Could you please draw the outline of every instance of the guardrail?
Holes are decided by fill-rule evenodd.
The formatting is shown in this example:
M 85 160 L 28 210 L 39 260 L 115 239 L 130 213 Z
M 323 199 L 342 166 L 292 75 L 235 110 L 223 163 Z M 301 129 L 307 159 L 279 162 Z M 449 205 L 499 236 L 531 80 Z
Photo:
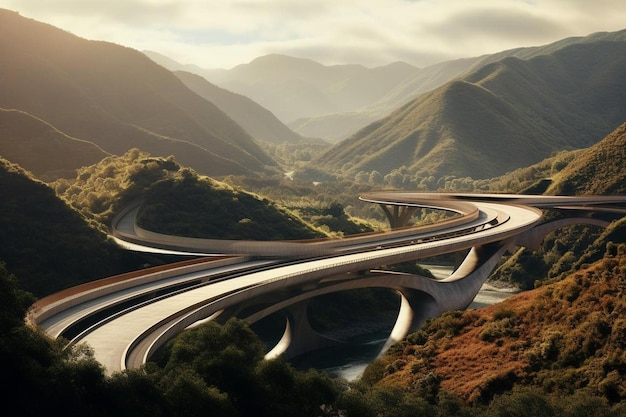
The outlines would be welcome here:
M 114 276 L 78 285 L 42 298 L 35 302 L 28 310 L 25 319 L 27 324 L 35 327 L 50 317 L 69 308 L 105 295 L 143 284 L 160 280 L 186 273 L 195 272 L 207 269 L 209 264 L 213 267 L 231 265 L 242 261 L 242 257 L 226 256 L 211 258 L 201 258 L 148 268 Z
M 194 238 L 170 235 L 147 230 L 137 225 L 133 214 L 132 218 L 134 234 L 121 231 L 118 226 L 132 212 L 137 211 L 142 202 L 137 202 L 125 208 L 112 222 L 111 233 L 114 237 L 133 243 L 147 246 L 176 251 L 209 252 L 232 254 L 244 254 L 261 257 L 298 258 L 306 258 L 329 255 L 345 246 L 373 244 L 382 238 L 391 239 L 399 239 L 421 233 L 426 234 L 447 228 L 457 227 L 478 219 L 480 215 L 478 208 L 471 203 L 450 201 L 446 207 L 440 205 L 423 207 L 440 209 L 455 212 L 460 216 L 434 223 L 401 228 L 383 232 L 366 233 L 353 235 L 343 238 L 318 239 L 307 241 L 296 240 L 290 241 L 279 240 L 275 241 L 262 241 Z

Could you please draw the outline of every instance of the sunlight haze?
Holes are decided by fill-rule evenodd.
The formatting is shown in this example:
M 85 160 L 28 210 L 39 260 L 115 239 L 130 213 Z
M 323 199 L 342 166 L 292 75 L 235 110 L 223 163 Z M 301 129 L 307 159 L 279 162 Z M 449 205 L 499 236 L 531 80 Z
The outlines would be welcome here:
M 281 0 L 202 1 L 183 0 L 0 0 L 0 7 L 17 11 L 24 16 L 48 23 L 87 39 L 108 41 L 140 50 L 150 50 L 167 56 L 183 64 L 194 64 L 204 68 L 231 68 L 261 56 L 274 53 L 312 59 L 325 65 L 344 64 L 360 64 L 370 67 L 401 61 L 421 67 L 453 59 L 477 56 L 519 47 L 543 45 L 569 36 L 585 36 L 595 32 L 622 30 L 626 21 L 626 4 L 620 0 L 480 0 L 469 2 L 462 0 L 374 0 L 365 2 L 354 0 L 321 0 L 316 2 Z

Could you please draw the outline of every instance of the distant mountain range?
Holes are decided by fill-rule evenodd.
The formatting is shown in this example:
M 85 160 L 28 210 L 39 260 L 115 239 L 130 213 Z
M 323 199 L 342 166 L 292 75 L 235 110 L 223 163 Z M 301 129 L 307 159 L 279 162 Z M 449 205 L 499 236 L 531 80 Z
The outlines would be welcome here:
M 273 143 L 297 143 L 304 138 L 290 129 L 268 110 L 247 97 L 229 91 L 216 86 L 200 76 L 186 71 L 174 71 L 174 73 L 188 88 L 207 100 L 213 103 L 232 118 L 258 141 Z
M 347 136 L 324 153 L 313 156 L 309 166 L 326 173 L 348 176 L 376 171 L 384 176 L 395 171 L 411 176 L 490 178 L 538 162 L 557 151 L 589 147 L 624 122 L 626 111 L 626 31 L 594 34 L 586 37 L 570 38 L 542 47 L 522 48 L 485 56 L 446 62 L 422 70 L 401 62 L 371 69 L 358 65 L 324 66 L 314 61 L 272 54 L 228 70 L 207 70 L 180 64 L 152 52 L 143 53 L 111 43 L 89 41 L 7 10 L 0 10 L 0 111 L 0 152 L 43 178 L 64 175 L 104 155 L 121 154 L 133 147 L 157 156 L 173 155 L 182 164 L 210 176 L 240 175 L 261 176 L 279 173 L 279 166 L 262 148 L 260 142 L 297 143 L 323 125 Z M 292 118 L 299 134 L 280 120 Z
M 347 135 L 384 114 L 369 115 L 364 119 L 359 111 L 383 98 L 392 91 L 403 81 L 408 80 L 421 71 L 417 68 L 402 62 L 376 68 L 367 68 L 361 65 L 347 65 L 325 66 L 312 60 L 274 54 L 260 57 L 247 64 L 243 64 L 228 70 L 217 70 L 205 69 L 179 63 L 152 51 L 143 51 L 156 62 L 173 71 L 182 70 L 199 75 L 222 88 L 248 97 L 269 110 L 284 123 L 291 127 L 303 136 L 337 140 Z M 331 123 L 326 134 L 321 134 L 321 130 L 308 128 L 316 117 L 332 116 L 342 114 L 339 124 Z M 357 123 L 343 122 L 343 118 L 350 118 L 350 114 L 356 118 Z
M 525 60 L 509 57 L 487 64 L 464 76 L 455 79 L 421 96 L 395 111 L 389 116 L 369 125 L 314 159 L 311 165 L 326 172 L 341 172 L 351 175 L 361 172 L 379 171 L 383 176 L 402 167 L 411 176 L 446 176 L 488 178 L 540 161 L 556 151 L 581 148 L 592 145 L 626 120 L 626 41 L 599 41 L 572 44 L 549 53 Z
M 347 138 L 361 128 L 388 115 L 395 110 L 423 94 L 456 78 L 472 72 L 485 65 L 510 57 L 526 60 L 537 56 L 549 54 L 570 45 L 603 41 L 626 41 L 626 30 L 617 32 L 601 32 L 582 37 L 571 37 L 543 46 L 518 48 L 487 55 L 444 62 L 423 68 L 418 68 L 402 62 L 369 69 L 359 65 L 345 65 L 325 66 L 311 60 L 273 54 L 261 57 L 228 70 L 205 69 L 194 65 L 185 65 L 152 51 L 144 51 L 147 55 L 170 70 L 182 70 L 200 75 L 215 85 L 246 96 L 268 109 L 292 129 L 303 136 L 321 138 L 334 142 Z
M 177 160 L 203 174 L 217 176 L 232 174 L 256 175 L 275 172 L 277 165 L 260 147 L 247 132 L 216 106 L 189 89 L 171 72 L 156 64 L 141 52 L 110 43 L 89 41 L 7 10 L 0 10 L 0 108 L 18 110 L 46 123 L 69 137 L 92 143 L 107 153 L 121 154 L 130 148 L 137 148 L 158 156 L 174 155 Z M 2 143 L 7 144 L 15 151 L 20 147 L 11 145 L 19 143 L 25 150 L 32 137 L 13 129 L 11 138 L 3 138 Z M 66 154 L 65 168 L 73 163 L 75 168 L 86 162 L 82 159 L 70 160 L 70 154 Z M 0 148 L 0 154 L 6 154 L 5 148 Z

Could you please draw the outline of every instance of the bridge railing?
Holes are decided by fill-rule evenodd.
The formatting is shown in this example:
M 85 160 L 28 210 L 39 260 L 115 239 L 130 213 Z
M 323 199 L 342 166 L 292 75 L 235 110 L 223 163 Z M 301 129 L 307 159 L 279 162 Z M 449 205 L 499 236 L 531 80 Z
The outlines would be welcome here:
M 236 263 L 241 261 L 241 257 L 225 256 L 220 257 L 200 258 L 138 270 L 78 285 L 42 298 L 35 302 L 28 310 L 25 319 L 27 324 L 35 327 L 48 318 L 64 310 L 99 297 L 139 285 L 164 279 L 186 273 L 196 272 L 207 268 L 207 264 L 217 267 Z

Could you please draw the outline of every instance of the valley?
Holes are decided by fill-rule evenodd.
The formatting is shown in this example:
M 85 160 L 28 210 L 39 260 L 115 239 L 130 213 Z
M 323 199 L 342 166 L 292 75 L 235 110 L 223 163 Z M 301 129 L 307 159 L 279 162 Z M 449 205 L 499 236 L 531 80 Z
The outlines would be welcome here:
M 343 416 L 408 415 L 471 416 L 538 415 L 625 415 L 624 296 L 626 221 L 613 206 L 589 216 L 596 225 L 569 225 L 550 232 L 537 245 L 508 247 L 469 308 L 455 309 L 430 318 L 376 359 L 366 352 L 346 374 L 341 363 L 328 368 L 322 355 L 296 368 L 286 360 L 264 361 L 265 343 L 244 321 L 208 322 L 171 339 L 147 367 L 114 375 L 107 375 L 87 344 L 70 349 L 23 322 L 28 308 L 41 299 L 64 290 L 122 276 L 138 276 L 148 269 L 164 270 L 177 262 L 194 262 L 195 254 L 137 250 L 111 238 L 114 218 L 125 208 L 143 201 L 136 218 L 140 228 L 159 234 L 226 241 L 286 242 L 345 239 L 389 231 L 389 212 L 358 197 L 383 192 L 538 196 L 626 196 L 626 30 L 585 34 L 540 45 L 445 61 L 422 68 L 402 61 L 370 67 L 359 64 L 324 65 L 311 59 L 270 52 L 225 71 L 175 61 L 164 54 L 86 38 L 7 9 L 0 9 L 0 230 L 1 342 L 6 393 L 27 416 L 61 411 L 70 415 L 221 415 L 228 416 L 267 415 L 314 415 Z M 358 317 L 393 325 L 399 307 L 395 290 L 364 289 L 315 298 L 313 324 L 330 335 Z M 433 265 L 457 265 L 461 254 L 443 254 L 430 258 L 377 265 L 387 274 L 441 275 Z M 405 218 L 407 226 L 431 226 L 456 216 L 436 208 L 418 207 Z M 541 222 L 567 221 L 560 207 L 544 209 Z

